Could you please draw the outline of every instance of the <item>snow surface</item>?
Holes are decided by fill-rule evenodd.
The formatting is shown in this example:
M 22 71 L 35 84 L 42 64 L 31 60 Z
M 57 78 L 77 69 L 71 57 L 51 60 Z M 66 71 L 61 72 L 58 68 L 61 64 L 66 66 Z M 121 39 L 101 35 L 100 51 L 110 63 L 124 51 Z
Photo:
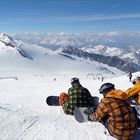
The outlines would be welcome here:
M 68 115 L 64 114 L 61 107 L 51 107 L 46 104 L 46 100 L 47 96 L 52 95 L 59 95 L 62 91 L 67 92 L 70 86 L 70 79 L 75 76 L 80 78 L 80 82 L 84 87 L 88 88 L 92 95 L 99 96 L 100 100 L 102 97 L 98 91 L 99 87 L 104 83 L 99 79 L 97 77 L 93 77 L 93 73 L 97 76 L 96 74 L 100 73 L 105 77 L 104 82 L 111 82 L 115 84 L 116 88 L 124 90 L 132 86 L 126 74 L 114 68 L 109 67 L 105 65 L 97 63 L 91 63 L 90 61 L 78 60 L 75 61 L 62 56 L 57 52 L 53 52 L 36 45 L 29 46 L 25 44 L 22 46 L 22 50 L 28 53 L 33 59 L 33 60 L 28 59 L 20 55 L 16 49 L 11 47 L 6 46 L 0 41 L 0 140 L 67 140 L 114 140 L 114 138 L 109 135 L 104 133 L 106 130 L 103 125 L 97 122 L 89 122 L 80 124 L 75 120 L 73 116 Z M 140 129 L 134 139 L 134 140 L 138 140 L 140 137 Z M 140 72 L 136 72 L 138 73 L 133 74 L 133 77 L 140 75 Z M 53 79 L 56 78 L 56 81 Z
M 45 101 L 47 96 L 52 95 L 59 95 L 62 91 L 66 92 L 70 86 L 70 79 L 75 75 L 49 75 L 26 73 L 15 74 L 8 72 L 1 72 L 0 77 L 1 77 L 0 82 L 0 92 L 1 90 L 0 99 L 0 139 L 3 140 L 63 140 L 106 140 L 104 139 L 111 140 L 115 139 L 108 134 L 103 134 L 106 130 L 103 125 L 97 122 L 77 123 L 73 116 L 68 115 L 64 114 L 61 107 L 51 107 L 47 105 Z M 89 77 L 88 79 L 86 75 L 76 75 L 80 78 L 81 84 L 89 89 L 93 96 L 95 95 L 101 97 L 98 92 L 100 85 L 104 83 L 99 80 L 95 80 Z M 128 76 L 125 75 L 123 76 L 111 79 L 107 79 L 103 82 L 111 82 L 115 84 L 117 88 L 124 90 L 132 86 L 132 85 L 129 81 Z M 138 140 L 140 137 L 140 129 L 134 139 L 134 140 Z M 133 74 L 133 77 L 140 75 L 140 72 Z M 54 82 L 54 76 L 57 79 Z

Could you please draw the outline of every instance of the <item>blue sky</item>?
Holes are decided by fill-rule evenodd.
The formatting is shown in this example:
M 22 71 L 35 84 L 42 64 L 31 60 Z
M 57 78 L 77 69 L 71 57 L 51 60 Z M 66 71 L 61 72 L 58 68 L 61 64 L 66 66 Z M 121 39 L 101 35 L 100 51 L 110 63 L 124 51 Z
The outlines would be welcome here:
M 56 32 L 56 33 L 61 32 L 80 33 L 89 32 L 134 32 L 140 31 L 140 0 L 1 0 L 0 5 L 0 32 L 18 33 L 23 32 L 41 32 L 45 33 Z

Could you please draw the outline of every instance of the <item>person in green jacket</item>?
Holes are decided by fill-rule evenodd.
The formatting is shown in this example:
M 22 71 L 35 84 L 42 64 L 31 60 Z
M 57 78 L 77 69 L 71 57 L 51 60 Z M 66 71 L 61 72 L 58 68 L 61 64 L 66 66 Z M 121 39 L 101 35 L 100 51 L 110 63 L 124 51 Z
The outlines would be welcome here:
M 87 88 L 83 87 L 80 83 L 78 78 L 75 77 L 71 79 L 71 83 L 72 87 L 68 89 L 68 93 L 67 94 L 63 92 L 63 93 L 60 94 L 59 99 L 59 103 L 62 107 L 65 113 L 71 115 L 73 115 L 73 112 L 75 108 L 80 107 L 90 107 L 95 106 L 93 107 L 97 106 L 98 102 L 98 97 L 92 97 L 90 93 Z M 95 104 L 95 100 L 96 98 L 96 102 Z

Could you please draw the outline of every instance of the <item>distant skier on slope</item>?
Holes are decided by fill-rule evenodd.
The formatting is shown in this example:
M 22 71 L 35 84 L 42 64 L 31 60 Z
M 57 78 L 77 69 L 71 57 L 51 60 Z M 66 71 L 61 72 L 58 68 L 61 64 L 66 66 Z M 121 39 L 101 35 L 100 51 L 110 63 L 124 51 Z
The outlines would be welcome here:
M 132 77 L 132 73 L 131 72 L 126 76 L 129 76 L 129 81 L 131 82 Z
M 127 101 L 128 97 L 127 94 L 120 90 L 116 90 L 113 83 L 105 83 L 100 87 L 99 91 L 104 97 L 101 101 L 98 107 L 95 112 L 91 113 L 89 110 L 89 113 L 87 108 L 87 111 L 84 113 L 87 113 L 89 120 L 94 121 L 98 121 L 105 125 L 107 128 L 110 134 L 111 135 L 119 140 L 129 140 L 133 138 L 136 132 L 137 128 L 137 124 L 136 117 L 131 106 L 130 105 Z
M 71 79 L 71 83 L 72 87 L 68 89 L 68 94 L 64 93 L 64 92 L 60 94 L 59 99 L 59 104 L 63 106 L 62 107 L 65 113 L 71 115 L 73 115 L 73 112 L 76 107 L 90 107 L 92 106 L 97 107 L 98 101 L 97 102 L 98 98 L 99 97 L 92 97 L 89 91 L 81 85 L 78 78 L 75 77 Z M 97 99 L 95 104 L 94 98 L 95 99 Z

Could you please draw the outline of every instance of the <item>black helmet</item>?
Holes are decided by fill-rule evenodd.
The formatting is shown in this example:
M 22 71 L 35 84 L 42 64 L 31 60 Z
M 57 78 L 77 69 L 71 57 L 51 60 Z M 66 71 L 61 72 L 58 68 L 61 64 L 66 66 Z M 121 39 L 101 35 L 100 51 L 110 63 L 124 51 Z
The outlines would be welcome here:
M 139 76 L 135 78 L 135 79 L 131 82 L 135 85 L 137 81 L 140 81 L 140 77 Z
M 79 79 L 75 77 L 71 79 L 71 84 L 75 83 L 79 83 Z
M 103 94 L 112 89 L 116 89 L 115 88 L 114 84 L 110 83 L 105 83 L 102 85 L 101 86 L 99 90 L 100 94 Z

